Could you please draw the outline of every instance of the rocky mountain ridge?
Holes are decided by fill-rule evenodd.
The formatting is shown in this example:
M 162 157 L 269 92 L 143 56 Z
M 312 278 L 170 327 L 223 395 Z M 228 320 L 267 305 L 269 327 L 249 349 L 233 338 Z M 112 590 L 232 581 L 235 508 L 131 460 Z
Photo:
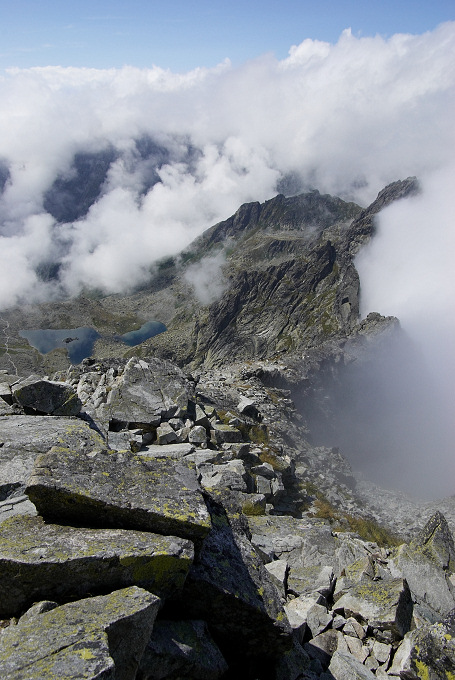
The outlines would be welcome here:
M 359 281 L 352 257 L 374 232 L 374 215 L 385 205 L 418 190 L 414 177 L 387 187 L 367 210 L 315 192 L 241 207 L 234 217 L 212 228 L 179 257 L 160 264 L 146 289 L 124 298 L 81 299 L 32 309 L 28 324 L 40 318 L 60 326 L 74 309 L 78 323 L 102 319 L 106 331 L 142 315 L 142 320 L 166 309 L 168 331 L 128 351 L 106 339 L 79 365 L 71 366 L 60 349 L 46 359 L 15 343 L 27 309 L 2 314 L 7 341 L 0 376 L 0 596 L 0 667 L 4 678 L 244 678 L 326 680 L 386 678 L 451 678 L 455 663 L 454 511 L 451 502 L 419 503 L 360 481 L 338 448 L 317 443 L 317 428 L 327 428 L 336 408 L 329 387 L 343 382 L 351 366 L 368 365 L 403 341 L 398 320 L 373 314 L 359 321 Z M 184 273 L 222 254 L 223 297 L 205 305 L 198 300 Z

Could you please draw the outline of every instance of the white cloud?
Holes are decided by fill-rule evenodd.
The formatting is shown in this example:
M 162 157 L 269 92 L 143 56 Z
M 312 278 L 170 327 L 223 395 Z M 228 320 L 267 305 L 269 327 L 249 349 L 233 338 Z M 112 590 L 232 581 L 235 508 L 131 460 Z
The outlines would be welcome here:
M 72 295 L 84 285 L 101 287 L 108 291 L 120 291 L 142 281 L 153 260 L 178 251 L 209 226 L 233 213 L 242 202 L 268 199 L 276 193 L 279 179 L 292 171 L 301 177 L 302 185 L 349 197 L 366 204 L 387 182 L 413 174 L 420 176 L 442 171 L 452 157 L 454 137 L 452 121 L 455 76 L 452 65 L 455 42 L 455 23 L 448 23 L 423 36 L 397 35 L 390 38 L 355 38 L 347 29 L 335 45 L 309 40 L 291 48 L 288 58 L 280 62 L 268 54 L 235 69 L 227 61 L 214 69 L 196 69 L 186 74 L 174 74 L 159 68 L 104 70 L 51 67 L 9 71 L 0 78 L 0 156 L 10 168 L 10 177 L 0 201 L 0 234 L 13 240 L 8 244 L 9 267 L 23 273 L 13 285 L 5 269 L 0 275 L 3 305 L 13 304 L 26 296 L 47 294 L 50 287 L 36 280 L 29 241 L 35 237 L 25 226 L 31 217 L 43 214 L 43 198 L 56 176 L 69 171 L 75 151 L 96 152 L 111 146 L 120 154 L 109 172 L 102 196 L 84 218 L 71 225 L 48 226 L 49 237 L 39 249 L 43 260 L 54 258 L 58 248 L 64 261 L 62 283 Z M 158 183 L 144 187 L 144 177 L 151 169 L 135 150 L 135 140 L 146 135 L 168 151 L 168 158 L 156 170 Z

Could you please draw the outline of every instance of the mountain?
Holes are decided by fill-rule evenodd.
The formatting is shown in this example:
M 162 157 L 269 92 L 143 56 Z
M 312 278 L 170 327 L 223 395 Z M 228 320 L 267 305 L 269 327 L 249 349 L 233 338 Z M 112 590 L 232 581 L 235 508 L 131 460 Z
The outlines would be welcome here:
M 3 677 L 147 678 L 247 678 L 301 680 L 389 677 L 448 678 L 455 667 L 454 627 L 455 507 L 453 499 L 425 502 L 380 487 L 358 476 L 369 459 L 396 477 L 400 461 L 386 459 L 388 410 L 398 408 L 399 392 L 391 400 L 391 376 L 399 374 L 413 389 L 419 358 L 396 319 L 372 312 L 363 321 L 359 316 L 360 283 L 354 257 L 375 233 L 375 215 L 386 205 L 419 191 L 415 177 L 387 186 L 367 209 L 315 191 L 241 206 L 233 216 L 211 228 L 177 256 L 155 264 L 148 283 L 127 297 L 86 294 L 76 299 L 8 310 L 1 315 L 5 348 L 0 358 L 0 614 L 0 667 Z M 65 329 L 63 345 L 41 356 L 19 333 L 26 329 Z M 84 327 L 96 329 L 92 355 L 72 366 L 65 348 Z M 164 323 L 167 330 L 129 349 L 120 338 L 151 320 Z M 373 432 L 382 447 L 374 451 L 364 433 Z M 77 171 L 93 173 L 85 158 Z

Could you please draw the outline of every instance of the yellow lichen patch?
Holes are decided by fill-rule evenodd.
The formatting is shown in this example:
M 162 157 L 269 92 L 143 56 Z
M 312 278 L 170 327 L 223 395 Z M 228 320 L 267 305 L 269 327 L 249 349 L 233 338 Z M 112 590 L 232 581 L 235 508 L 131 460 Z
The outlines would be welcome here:
M 418 677 L 422 680 L 429 680 L 430 676 L 429 675 L 429 670 L 427 666 L 422 661 L 416 660 L 415 663 L 418 674 Z
M 81 656 L 82 659 L 86 660 L 90 660 L 95 658 L 95 656 L 89 649 L 85 648 L 76 651 L 77 654 Z

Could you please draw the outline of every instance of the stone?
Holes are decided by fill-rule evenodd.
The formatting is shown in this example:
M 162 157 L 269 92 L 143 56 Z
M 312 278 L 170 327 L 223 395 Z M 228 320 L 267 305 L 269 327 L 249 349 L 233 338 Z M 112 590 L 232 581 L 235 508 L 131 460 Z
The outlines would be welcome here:
M 332 656 L 337 650 L 346 653 L 350 653 L 344 637 L 342 633 L 336 630 L 330 629 L 314 637 L 309 642 L 305 643 L 304 648 L 311 658 L 318 659 L 324 668 L 328 668 Z
M 205 622 L 201 620 L 171 621 L 167 620 L 158 620 L 154 626 L 152 635 L 147 644 L 140 662 L 139 671 L 141 680 L 158 680 L 165 679 L 217 680 L 223 676 L 228 669 L 228 665 L 214 641 Z
M 212 438 L 216 444 L 229 443 L 239 443 L 243 441 L 242 433 L 238 429 L 226 424 L 218 423 L 214 423 L 212 430 Z
M 225 488 L 245 492 L 249 491 L 247 482 L 248 476 L 243 461 L 237 459 L 220 465 L 212 464 L 207 464 L 199 467 L 200 477 L 200 482 L 202 486 L 208 489 L 220 489 Z
M 350 636 L 360 638 L 358 639 L 363 640 L 366 636 L 366 632 L 365 627 L 360 624 L 355 618 L 351 617 L 347 619 L 345 624 L 343 628 L 343 633 Z
M 260 559 L 245 534 L 245 518 L 227 515 L 222 507 L 213 499 L 208 499 L 212 521 L 212 528 L 196 557 L 185 584 L 181 604 L 189 618 L 206 619 L 211 631 L 223 650 L 229 650 L 237 656 L 273 658 L 291 647 L 291 630 L 278 593 Z
M 392 650 L 392 646 L 388 644 L 381 643 L 379 640 L 375 640 L 372 648 L 372 652 L 374 656 L 380 664 L 385 664 L 389 661 L 391 654 Z
M 81 411 L 82 403 L 73 387 L 67 383 L 46 380 L 37 376 L 32 376 L 19 382 L 12 386 L 12 391 L 13 399 L 24 408 L 33 409 L 41 414 L 45 414 L 59 416 L 75 416 Z
M 37 516 L 37 512 L 35 506 L 30 501 L 26 495 L 21 494 L 19 495 L 13 495 L 9 496 L 4 500 L 0 502 L 0 524 L 11 517 L 21 515 Z
M 107 420 L 127 423 L 131 422 L 158 426 L 162 420 L 174 417 L 185 417 L 188 407 L 188 401 L 192 393 L 192 386 L 179 368 L 167 361 L 151 357 L 147 362 L 133 357 L 127 363 L 122 374 L 117 378 L 108 395 L 106 403 L 101 406 L 102 414 Z
M 195 447 L 189 443 L 171 443 L 173 444 L 155 445 L 151 444 L 144 447 L 137 455 L 151 458 L 171 458 L 177 460 L 183 459 L 184 458 L 195 452 Z
M 334 608 L 336 612 L 343 613 L 347 617 L 351 616 L 358 618 L 381 631 L 389 631 L 398 639 L 402 638 L 410 628 L 413 608 L 411 594 L 407 583 L 400 578 L 382 582 L 378 581 L 362 582 L 349 589 L 336 603 Z
M 281 596 L 283 597 L 286 595 L 287 585 L 287 577 L 289 569 L 286 560 L 277 560 L 264 565 L 269 574 L 273 583 L 276 585 Z
M 0 618 L 16 616 L 38 599 L 54 599 L 63 601 L 133 585 L 137 585 L 163 597 L 176 596 L 181 589 L 193 560 L 194 550 L 191 541 L 171 536 L 163 536 L 151 533 L 118 529 L 90 529 L 45 523 L 41 517 L 14 517 L 0 524 Z
M 158 426 L 156 432 L 158 445 L 163 445 L 175 443 L 177 442 L 178 438 L 175 431 L 169 423 L 165 422 Z
M 316 591 L 322 595 L 326 599 L 331 596 L 335 583 L 332 566 L 301 566 L 291 565 L 288 580 L 288 587 L 289 591 L 297 595 L 309 593 Z
M 441 621 L 432 625 L 428 624 L 409 633 L 400 647 L 394 659 L 390 673 L 411 680 L 418 680 L 422 678 L 426 680 L 449 680 L 454 677 L 455 665 L 455 609 Z
M 300 680 L 303 678 L 313 678 L 313 675 L 305 675 L 311 668 L 311 660 L 308 654 L 296 639 L 293 639 L 293 647 L 280 656 L 275 665 L 274 672 L 274 676 L 275 680 Z
M 159 459 L 130 453 L 104 450 L 83 452 L 61 447 L 53 447 L 49 452 L 38 457 L 26 489 L 28 495 L 44 518 L 86 523 L 92 526 L 131 528 L 198 540 L 206 536 L 210 528 L 210 517 L 197 481 L 195 469 L 184 462 L 171 459 Z
M 315 605 L 319 605 L 324 602 L 324 598 L 319 593 L 314 593 L 307 595 L 302 595 L 294 599 L 287 602 L 284 606 L 285 611 L 292 628 L 296 633 L 298 641 L 302 641 L 308 628 L 307 621 L 308 615 L 310 611 Z
M 447 574 L 441 567 L 439 559 L 430 557 L 428 553 L 415 546 L 403 544 L 399 547 L 395 556 L 389 560 L 389 569 L 393 576 L 399 576 L 406 579 L 415 602 L 422 607 L 423 617 L 433 623 L 452 610 L 455 606 L 454 588 L 450 582 Z
M 357 637 L 352 637 L 348 635 L 345 635 L 344 638 L 350 653 L 361 663 L 364 663 L 369 655 L 369 651 L 368 647 L 364 646 L 361 640 Z
M 444 516 L 441 512 L 437 511 L 429 520 L 410 545 L 411 550 L 420 551 L 430 559 L 439 563 L 440 567 L 448 572 L 455 572 L 455 548 L 453 536 L 451 532 Z
M 238 412 L 255 419 L 258 420 L 261 418 L 260 411 L 256 404 L 255 404 L 253 400 L 243 396 L 237 406 Z
M 332 657 L 329 667 L 329 672 L 334 680 L 374 680 L 375 676 L 373 673 L 351 655 L 337 651 L 335 651 Z
M 3 680 L 39 680 L 55 678 L 72 680 L 135 680 L 138 664 L 151 633 L 160 602 L 155 595 L 136 587 L 131 587 L 103 596 L 89 598 L 69 603 L 31 617 L 23 617 L 17 625 L 12 625 L 3 631 L 0 637 L 0 674 Z
M 320 634 L 330 626 L 333 616 L 323 604 L 315 604 L 309 610 L 307 614 L 307 625 L 310 630 L 313 637 Z
M 202 444 L 206 444 L 207 440 L 207 432 L 205 428 L 201 425 L 197 425 L 190 429 L 188 437 L 190 443 L 195 444 L 201 445 Z
M 0 487 L 6 483 L 15 483 L 24 484 L 32 471 L 34 462 L 38 454 L 47 452 L 57 441 L 70 447 L 74 446 L 78 449 L 86 449 L 102 448 L 106 446 L 104 439 L 100 434 L 87 423 L 79 419 L 49 416 L 35 416 L 15 415 L 0 418 Z

